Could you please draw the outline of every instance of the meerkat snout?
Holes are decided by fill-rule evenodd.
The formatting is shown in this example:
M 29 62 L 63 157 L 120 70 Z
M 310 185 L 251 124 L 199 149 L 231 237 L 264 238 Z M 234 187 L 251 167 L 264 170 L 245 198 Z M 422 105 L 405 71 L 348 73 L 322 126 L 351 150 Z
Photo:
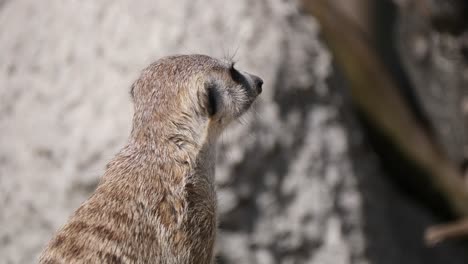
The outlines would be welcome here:
M 250 78 L 253 80 L 254 86 L 258 94 L 261 94 L 262 92 L 262 87 L 264 82 L 263 81 L 261 78 L 255 75 L 249 74 Z
M 258 94 L 261 94 L 262 92 L 263 87 L 262 89 L 262 87 L 264 82 L 263 81 L 262 79 L 256 76 L 254 76 L 254 78 Z
M 146 68 L 132 86 L 130 91 L 134 104 L 134 112 L 132 129 L 128 142 L 108 164 L 105 172 L 97 188 L 88 200 L 83 203 L 51 241 L 40 257 L 40 263 L 153 263 L 157 264 L 176 263 L 214 263 L 214 247 L 217 226 L 216 195 L 214 180 L 217 138 L 226 125 L 246 112 L 262 91 L 263 80 L 259 77 L 236 69 L 233 64 L 202 55 L 180 55 L 162 58 Z

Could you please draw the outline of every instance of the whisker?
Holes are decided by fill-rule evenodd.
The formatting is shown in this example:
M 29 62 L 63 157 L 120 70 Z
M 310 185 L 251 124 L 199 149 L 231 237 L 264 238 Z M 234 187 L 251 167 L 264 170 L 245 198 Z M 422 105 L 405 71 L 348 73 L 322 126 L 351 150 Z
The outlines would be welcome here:
M 233 62 L 237 62 L 237 61 L 236 57 L 238 52 L 240 48 L 240 43 L 238 40 L 237 44 L 237 48 L 236 46 L 234 53 L 231 58 L 231 59 Z

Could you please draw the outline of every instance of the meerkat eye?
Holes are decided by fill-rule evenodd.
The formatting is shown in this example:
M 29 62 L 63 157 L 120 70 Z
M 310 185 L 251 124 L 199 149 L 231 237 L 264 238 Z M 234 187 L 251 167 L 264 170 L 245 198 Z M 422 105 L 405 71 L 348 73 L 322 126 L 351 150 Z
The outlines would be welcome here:
M 229 69 L 230 67 L 230 71 L 231 70 L 235 69 L 235 62 L 231 62 L 230 65 Z
M 219 110 L 221 100 L 221 96 L 216 86 L 216 84 L 210 83 L 206 85 L 207 90 L 208 104 L 207 108 L 208 110 L 208 114 L 211 116 L 215 115 Z
M 233 80 L 235 82 L 239 84 L 241 83 L 243 78 L 242 79 L 242 74 L 236 69 L 235 68 L 235 62 L 231 63 L 229 70 L 231 77 Z

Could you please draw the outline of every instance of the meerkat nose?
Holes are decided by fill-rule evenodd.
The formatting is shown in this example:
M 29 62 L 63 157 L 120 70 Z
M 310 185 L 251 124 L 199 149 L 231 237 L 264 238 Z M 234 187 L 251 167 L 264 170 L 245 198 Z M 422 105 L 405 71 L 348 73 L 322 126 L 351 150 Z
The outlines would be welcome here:
M 259 95 L 262 91 L 262 86 L 264 82 L 263 81 L 260 77 L 253 75 L 252 76 L 257 92 Z

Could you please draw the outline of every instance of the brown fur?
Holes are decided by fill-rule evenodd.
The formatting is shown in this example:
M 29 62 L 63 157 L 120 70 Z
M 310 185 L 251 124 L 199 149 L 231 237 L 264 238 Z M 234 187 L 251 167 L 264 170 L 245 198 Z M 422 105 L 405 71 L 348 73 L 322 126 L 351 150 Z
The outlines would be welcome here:
M 107 166 L 106 172 L 96 190 L 87 201 L 83 203 L 65 225 L 50 242 L 40 257 L 40 263 L 165 263 L 169 264 L 192 263 L 213 263 L 213 250 L 216 232 L 216 197 L 214 183 L 215 141 L 227 124 L 245 112 L 261 90 L 261 78 L 236 70 L 227 63 L 202 55 L 180 55 L 161 59 L 147 67 L 132 87 L 131 92 L 135 107 L 132 130 L 128 143 Z

